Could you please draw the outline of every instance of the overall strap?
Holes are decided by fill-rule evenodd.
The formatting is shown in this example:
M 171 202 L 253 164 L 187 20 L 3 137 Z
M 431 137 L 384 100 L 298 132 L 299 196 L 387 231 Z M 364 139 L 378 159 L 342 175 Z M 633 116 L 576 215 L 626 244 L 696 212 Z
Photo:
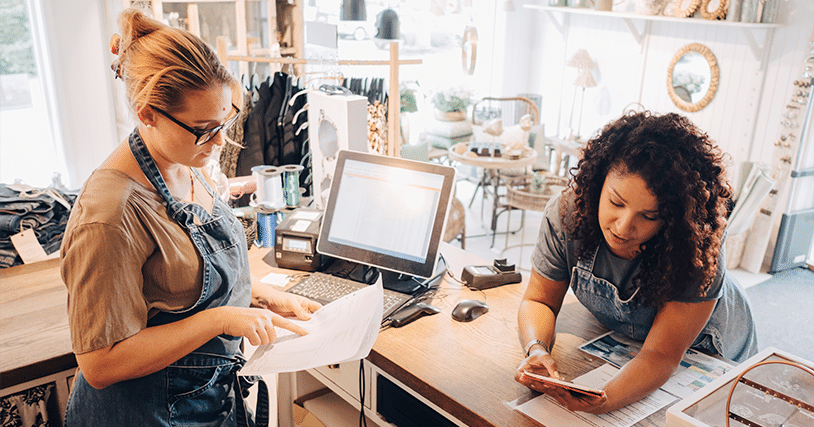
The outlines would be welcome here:
M 184 226 L 192 225 L 193 217 L 192 212 L 200 218 L 205 219 L 209 219 L 209 213 L 202 207 L 195 204 L 188 204 L 176 201 L 172 196 L 157 166 L 139 133 L 137 127 L 131 134 L 128 142 L 131 151 L 138 163 L 143 173 L 165 201 L 169 215 L 180 224 Z

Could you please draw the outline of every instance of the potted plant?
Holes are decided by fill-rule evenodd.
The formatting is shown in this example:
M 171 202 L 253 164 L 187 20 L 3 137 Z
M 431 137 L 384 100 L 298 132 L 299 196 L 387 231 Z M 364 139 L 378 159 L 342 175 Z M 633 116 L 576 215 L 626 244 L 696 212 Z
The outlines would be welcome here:
M 435 93 L 431 100 L 434 107 L 434 116 L 437 120 L 446 121 L 458 121 L 465 120 L 467 109 L 472 102 L 472 94 L 467 88 L 461 86 L 440 91 Z

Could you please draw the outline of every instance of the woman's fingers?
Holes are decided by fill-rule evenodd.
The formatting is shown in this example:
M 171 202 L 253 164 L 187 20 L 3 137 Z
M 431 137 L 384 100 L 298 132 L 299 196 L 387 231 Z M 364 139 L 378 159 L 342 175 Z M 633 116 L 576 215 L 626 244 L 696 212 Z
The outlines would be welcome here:
M 273 325 L 293 332 L 299 335 L 303 336 L 308 334 L 308 331 L 295 323 L 291 322 L 280 316 L 272 313 L 272 321 Z

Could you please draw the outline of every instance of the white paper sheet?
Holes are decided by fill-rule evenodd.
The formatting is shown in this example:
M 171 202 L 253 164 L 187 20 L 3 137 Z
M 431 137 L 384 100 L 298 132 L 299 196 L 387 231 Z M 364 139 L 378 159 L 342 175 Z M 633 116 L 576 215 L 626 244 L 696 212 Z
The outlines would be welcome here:
M 518 410 L 548 427 L 568 427 L 579 426 L 602 427 L 628 427 L 633 425 L 676 400 L 674 396 L 661 390 L 656 390 L 646 397 L 636 402 L 614 411 L 598 415 L 581 412 L 573 412 L 563 407 L 552 398 L 546 395 L 541 395 L 517 407 Z M 617 373 L 617 368 L 609 364 L 605 364 L 573 380 L 574 383 L 599 388 L 604 387 L 605 383 Z
M 258 347 L 244 367 L 240 370 L 240 375 L 262 375 L 283 372 L 293 372 L 353 360 L 358 360 L 367 356 L 376 340 L 382 318 L 383 302 L 383 289 L 380 281 L 375 284 L 355 292 L 324 306 L 313 314 L 312 320 L 306 321 L 293 320 L 310 332 L 303 337 L 282 328 L 276 328 L 278 338 L 274 343 Z

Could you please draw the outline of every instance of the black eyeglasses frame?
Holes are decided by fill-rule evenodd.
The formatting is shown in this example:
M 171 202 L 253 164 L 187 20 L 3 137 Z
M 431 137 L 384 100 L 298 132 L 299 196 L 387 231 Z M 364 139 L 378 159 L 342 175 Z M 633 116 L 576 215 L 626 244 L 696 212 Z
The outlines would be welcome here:
M 236 114 L 229 119 L 224 123 L 218 126 L 208 129 L 196 129 L 189 126 L 178 120 L 168 113 L 160 108 L 151 105 L 151 107 L 158 112 L 196 137 L 194 144 L 198 146 L 204 145 L 213 139 L 221 129 L 230 127 L 236 120 L 240 113 L 240 109 L 233 104 L 231 104 Z M 200 139 L 208 134 L 209 134 L 208 138 L 202 140 Z

